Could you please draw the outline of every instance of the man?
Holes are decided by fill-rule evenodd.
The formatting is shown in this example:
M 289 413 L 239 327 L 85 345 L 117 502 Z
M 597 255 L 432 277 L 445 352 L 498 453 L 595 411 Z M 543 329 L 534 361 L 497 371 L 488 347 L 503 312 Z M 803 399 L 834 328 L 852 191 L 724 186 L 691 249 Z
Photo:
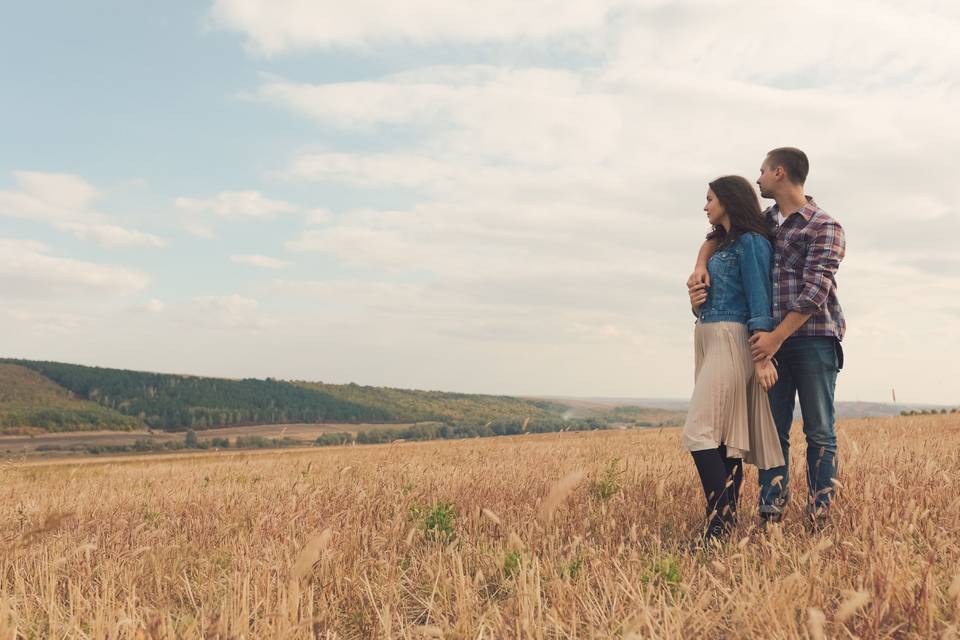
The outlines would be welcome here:
M 770 151 L 763 162 L 757 182 L 761 196 L 776 201 L 764 213 L 769 223 L 776 226 L 772 283 L 774 331 L 757 332 L 750 339 L 755 361 L 774 356 L 779 378 L 768 394 L 785 461 L 785 466 L 760 471 L 760 515 L 764 522 L 779 522 L 789 495 L 789 436 L 796 398 L 799 398 L 807 449 L 807 478 L 809 498 L 806 511 L 814 525 L 821 523 L 832 501 L 837 465 L 834 395 L 837 375 L 843 364 L 843 353 L 840 344 L 845 331 L 845 320 L 837 298 L 835 275 L 845 252 L 844 230 L 803 191 L 809 168 L 808 158 L 800 149 L 784 147 Z M 695 270 L 687 282 L 691 303 L 701 304 L 706 298 L 709 279 L 705 264 L 717 247 L 708 239 L 701 248 Z

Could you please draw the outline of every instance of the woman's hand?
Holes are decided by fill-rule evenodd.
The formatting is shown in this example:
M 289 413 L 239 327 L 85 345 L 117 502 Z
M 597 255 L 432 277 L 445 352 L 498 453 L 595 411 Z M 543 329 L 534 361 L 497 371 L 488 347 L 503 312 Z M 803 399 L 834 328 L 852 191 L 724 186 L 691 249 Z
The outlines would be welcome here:
M 775 366 L 771 358 L 769 358 L 755 363 L 755 373 L 757 381 L 765 391 L 769 391 L 772 386 L 778 381 L 778 374 Z

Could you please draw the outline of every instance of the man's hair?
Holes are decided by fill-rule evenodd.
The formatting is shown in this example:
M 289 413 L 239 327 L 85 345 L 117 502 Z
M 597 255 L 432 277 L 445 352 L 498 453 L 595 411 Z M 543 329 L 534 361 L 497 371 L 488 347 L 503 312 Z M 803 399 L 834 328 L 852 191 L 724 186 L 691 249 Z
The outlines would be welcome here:
M 796 185 L 803 185 L 807 177 L 809 170 L 809 162 L 805 153 L 799 149 L 791 147 L 781 147 L 769 151 L 767 155 L 767 168 L 774 169 L 782 166 L 789 180 Z

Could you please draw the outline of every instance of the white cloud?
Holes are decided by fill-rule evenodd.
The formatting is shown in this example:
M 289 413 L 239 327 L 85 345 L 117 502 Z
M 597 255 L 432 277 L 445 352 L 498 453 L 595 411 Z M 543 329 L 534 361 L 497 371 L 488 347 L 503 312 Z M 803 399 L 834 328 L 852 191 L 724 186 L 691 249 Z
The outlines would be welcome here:
M 174 204 L 177 209 L 192 214 L 211 214 L 226 218 L 269 218 L 279 214 L 295 212 L 299 209 L 295 205 L 279 200 L 274 200 L 267 198 L 258 191 L 251 190 L 243 191 L 226 191 L 209 198 L 198 198 L 180 197 L 176 198 Z
M 551 165 L 561 163 L 587 165 L 606 161 L 618 147 L 624 117 L 615 97 L 594 84 L 591 78 L 565 70 L 438 67 L 387 77 L 377 81 L 308 85 L 273 79 L 263 83 L 258 92 L 261 98 L 301 113 L 329 125 L 362 130 L 384 125 L 404 125 L 429 131 L 426 141 L 435 153 Z
M 133 306 L 132 308 L 134 311 L 151 314 L 155 314 L 163 312 L 165 308 L 165 304 L 161 301 L 157 299 L 148 299 L 146 301 Z
M 125 295 L 145 288 L 150 280 L 146 275 L 138 271 L 120 266 L 99 264 L 55 256 L 47 246 L 33 241 L 0 238 L 0 291 L 4 295 L 18 298 L 72 295 L 80 296 L 97 295 Z
M 224 219 L 263 219 L 290 213 L 305 226 L 288 237 L 287 249 L 306 253 L 272 285 L 162 306 L 163 313 L 124 314 L 123 330 L 105 323 L 114 338 L 168 360 L 176 355 L 175 370 L 296 376 L 447 389 L 611 395 L 683 396 L 692 385 L 691 320 L 682 286 L 705 228 L 701 204 L 707 180 L 725 172 L 754 176 L 765 150 L 785 143 L 804 147 L 813 159 L 809 189 L 848 229 L 848 253 L 838 278 L 850 328 L 840 399 L 887 397 L 891 385 L 904 398 L 953 399 L 960 358 L 954 337 L 960 276 L 954 241 L 960 230 L 952 173 L 960 132 L 951 126 L 960 108 L 959 4 L 933 1 L 813 2 L 789 9 L 726 1 L 626 1 L 469 4 L 419 0 L 397 3 L 218 0 L 211 13 L 216 26 L 242 34 L 253 49 L 272 55 L 321 48 L 319 65 L 334 48 L 338 60 L 360 55 L 366 69 L 429 65 L 376 77 L 355 77 L 344 64 L 337 83 L 310 84 L 301 77 L 263 76 L 252 95 L 302 119 L 303 141 L 281 173 L 298 200 L 315 187 L 336 214 L 241 190 L 175 200 L 191 232 L 208 235 Z M 97 190 L 84 182 L 40 178 L 40 186 L 18 175 L 16 187 L 0 193 L 0 210 L 62 223 L 109 224 L 86 217 L 97 202 Z M 187 355 L 177 349 L 185 329 L 203 337 Z M 264 267 L 277 258 L 245 256 L 246 263 Z M 49 248 L 33 247 L 34 253 L 56 259 Z M 282 313 L 264 313 L 286 303 Z
M 117 225 L 103 224 L 90 224 L 73 222 L 57 223 L 57 229 L 71 233 L 80 239 L 93 241 L 105 248 L 120 248 L 141 246 L 154 247 L 165 247 L 168 243 L 163 239 L 154 235 L 135 230 L 126 229 Z
M 243 264 L 266 269 L 282 269 L 290 266 L 290 262 L 267 256 L 259 255 L 234 255 L 230 258 L 233 263 Z
M 841 4 L 822 0 L 808 2 L 788 14 L 770 7 L 761 9 L 748 2 L 717 2 L 707 10 L 700 0 L 682 0 L 671 3 L 668 10 L 638 11 L 626 15 L 615 27 L 619 48 L 607 71 L 613 75 L 631 76 L 651 69 L 702 80 L 731 79 L 747 83 L 781 87 L 828 88 L 837 94 L 862 95 L 864 91 L 899 85 L 925 86 L 953 79 L 960 54 L 960 44 L 953 35 L 960 20 L 957 4 L 940 0 L 921 0 L 916 2 L 852 0 Z M 775 42 L 788 42 L 787 46 L 775 46 Z
M 18 308 L 11 310 L 6 313 L 8 326 L 1 327 L 5 330 L 20 335 L 31 333 L 35 335 L 48 337 L 51 333 L 66 336 L 76 335 L 77 332 L 88 328 L 95 322 L 91 316 L 74 314 L 62 311 L 51 312 L 49 311 Z M 9 350 L 4 353 L 9 354 Z
M 92 185 L 78 176 L 70 174 L 23 171 L 15 171 L 13 175 L 18 189 L 0 191 L 0 215 L 38 220 L 47 222 L 86 219 L 98 215 L 91 210 L 91 206 L 99 196 L 98 190 Z
M 323 224 L 331 220 L 334 214 L 330 210 L 323 208 L 313 208 L 308 211 L 304 221 L 308 224 Z
M 211 217 L 223 219 L 249 219 L 264 220 L 271 219 L 278 215 L 300 212 L 301 208 L 286 201 L 267 198 L 261 192 L 254 190 L 245 190 L 241 191 L 224 191 L 207 198 L 177 197 L 174 201 L 174 207 L 185 215 L 182 222 L 185 232 L 198 237 L 213 238 L 215 233 Z
M 85 241 L 93 241 L 106 249 L 141 246 L 165 247 L 167 242 L 158 236 L 110 223 L 105 215 L 92 207 L 103 196 L 96 187 L 77 175 L 61 173 L 15 171 L 13 174 L 17 189 L 0 191 L 0 215 L 34 220 L 51 224 L 58 230 L 69 233 Z
M 272 77 L 262 80 L 259 97 L 329 127 L 365 137 L 403 130 L 409 143 L 352 153 L 342 148 L 299 151 L 283 172 L 289 179 L 358 189 L 354 207 L 288 241 L 287 249 L 318 253 L 379 283 L 281 282 L 276 292 L 356 309 L 359 317 L 381 318 L 384 325 L 415 326 L 470 344 L 548 342 L 597 369 L 580 385 L 603 384 L 629 396 L 629 379 L 641 395 L 667 380 L 682 390 L 688 385 L 690 320 L 682 285 L 706 227 L 701 209 L 706 182 L 723 173 L 739 173 L 753 179 L 765 152 L 776 145 L 801 145 L 813 160 L 809 191 L 842 222 L 848 233 L 848 254 L 838 276 L 841 300 L 849 315 L 848 363 L 841 398 L 880 398 L 878 372 L 902 381 L 904 370 L 921 371 L 929 361 L 950 369 L 936 345 L 955 316 L 960 270 L 950 239 L 960 235 L 960 218 L 950 172 L 960 132 L 944 126 L 960 106 L 955 78 L 960 71 L 960 56 L 939 56 L 957 47 L 950 34 L 960 23 L 954 7 L 934 16 L 934 3 L 835 6 L 841 15 L 866 15 L 863 21 L 828 19 L 820 3 L 801 13 L 798 46 L 782 51 L 761 34 L 778 32 L 777 11 L 757 12 L 746 5 L 675 3 L 653 11 L 633 6 L 605 27 L 611 49 L 598 67 L 562 70 L 480 67 L 430 67 L 362 81 L 312 85 Z M 583 354 L 576 344 L 613 344 L 657 358 L 657 377 L 635 369 L 637 365 Z M 911 347 L 867 373 L 864 363 L 893 338 Z M 931 375 L 900 383 L 908 397 L 940 392 Z M 564 373 L 549 371 L 538 377 L 546 386 L 567 384 Z M 932 321 L 919 325 L 907 317 L 915 308 Z M 399 190 L 401 207 L 381 204 Z M 587 393 L 586 387 L 570 382 L 569 393 Z M 746 28 L 759 37 L 729 38 Z M 896 26 L 898 14 L 913 31 Z M 913 41 L 919 31 L 930 40 Z
M 585 32 L 602 26 L 609 13 L 626 2 L 615 0 L 599 0 L 588 2 L 577 0 L 528 0 L 521 2 L 494 0 L 483 4 L 432 0 L 412 0 L 388 3 L 363 0 L 346 4 L 328 1 L 294 0 L 215 0 L 211 13 L 212 21 L 221 28 L 245 34 L 251 47 L 268 55 L 317 47 L 363 47 L 384 41 L 404 42 L 422 44 L 438 42 L 481 42 L 494 40 L 555 38 Z
M 259 312 L 259 301 L 239 294 L 220 296 L 199 296 L 192 298 L 191 304 L 178 310 L 181 322 L 201 328 L 210 329 L 225 329 L 257 332 L 269 325 L 269 321 Z

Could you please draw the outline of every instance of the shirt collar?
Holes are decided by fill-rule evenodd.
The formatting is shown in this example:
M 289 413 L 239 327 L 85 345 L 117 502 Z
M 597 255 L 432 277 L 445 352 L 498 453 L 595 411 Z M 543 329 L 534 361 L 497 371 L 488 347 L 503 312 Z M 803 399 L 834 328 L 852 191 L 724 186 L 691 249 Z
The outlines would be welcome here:
M 805 197 L 808 203 L 796 211 L 786 216 L 785 219 L 789 218 L 795 213 L 799 213 L 803 217 L 806 222 L 809 222 L 813 215 L 819 208 L 812 196 L 807 195 Z M 779 205 L 775 204 L 770 207 L 769 211 L 774 218 L 776 218 L 780 212 Z

